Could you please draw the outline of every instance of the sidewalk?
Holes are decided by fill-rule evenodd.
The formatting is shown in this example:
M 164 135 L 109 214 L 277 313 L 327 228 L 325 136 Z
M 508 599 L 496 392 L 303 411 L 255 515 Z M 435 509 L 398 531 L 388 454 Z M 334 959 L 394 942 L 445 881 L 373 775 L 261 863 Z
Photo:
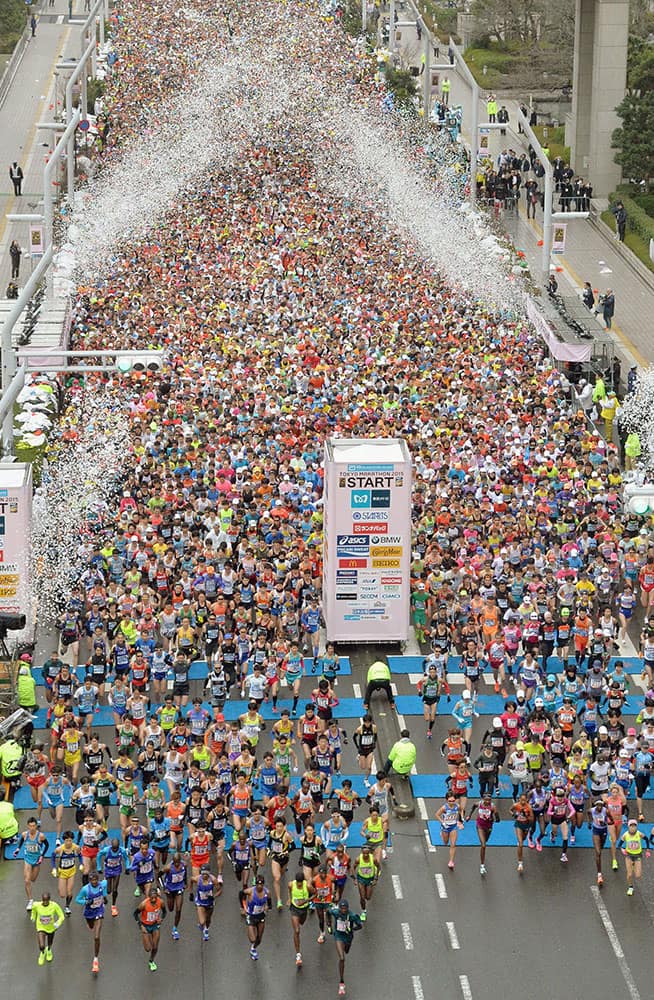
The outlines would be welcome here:
M 634 361 L 641 367 L 654 364 L 654 340 L 651 335 L 651 317 L 654 311 L 654 292 L 648 282 L 637 274 L 615 249 L 614 241 L 586 220 L 570 220 L 567 231 L 566 253 L 557 258 L 557 266 L 564 268 L 556 277 L 565 294 L 580 294 L 585 281 L 589 281 L 593 288 L 603 292 L 609 287 L 613 289 L 616 301 L 616 310 L 612 331 L 624 373 Z M 542 235 L 542 211 L 538 207 L 536 221 L 527 221 L 523 197 L 518 218 L 511 212 L 505 212 L 502 221 L 518 249 L 524 251 L 534 276 L 539 278 L 541 266 L 541 248 L 537 245 Z M 490 130 L 490 152 L 494 162 L 502 149 L 526 150 L 527 144 L 517 130 L 516 101 L 505 101 L 510 117 L 506 136 L 501 136 L 499 130 Z M 471 138 L 468 131 L 471 113 L 471 91 L 453 66 L 451 71 L 440 71 L 440 78 L 447 74 L 451 82 L 450 106 L 460 105 L 463 110 L 463 135 L 468 146 Z M 423 49 L 413 28 L 403 28 L 399 51 L 411 55 Z M 479 123 L 487 121 L 485 94 L 482 90 L 479 108 Z M 446 61 L 447 46 L 441 43 L 439 64 Z M 400 17 L 408 20 L 405 7 Z M 419 65 L 419 56 L 411 61 Z
M 48 142 L 49 134 L 36 129 L 37 122 L 53 120 L 55 109 L 53 105 L 55 67 L 60 58 L 78 52 L 80 24 L 68 24 L 68 0 L 55 0 L 55 6 L 46 6 L 39 15 L 35 38 L 30 40 L 10 90 L 0 111 L 0 298 L 4 298 L 5 291 L 11 276 L 9 247 L 14 238 L 23 250 L 18 284 L 21 288 L 33 269 L 28 251 L 28 223 L 9 223 L 6 218 L 7 213 L 42 213 L 43 191 L 43 170 L 50 147 Z M 10 165 L 15 159 L 22 168 L 24 175 L 21 197 L 15 197 L 8 172 Z M 82 11 L 84 0 L 75 0 L 73 10 Z

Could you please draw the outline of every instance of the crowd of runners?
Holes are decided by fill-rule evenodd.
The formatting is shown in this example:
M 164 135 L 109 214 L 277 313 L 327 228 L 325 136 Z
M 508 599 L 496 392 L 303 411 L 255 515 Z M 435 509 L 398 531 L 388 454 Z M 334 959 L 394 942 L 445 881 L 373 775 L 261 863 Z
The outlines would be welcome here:
M 525 844 L 539 852 L 547 829 L 562 836 L 562 863 L 581 823 L 590 823 L 601 884 L 601 853 L 608 836 L 613 868 L 625 850 L 629 893 L 649 838 L 639 829 L 654 751 L 654 692 L 634 691 L 615 657 L 639 608 L 644 609 L 643 678 L 654 684 L 654 545 L 643 519 L 622 511 L 619 455 L 579 407 L 535 334 L 519 316 L 444 282 L 408 243 L 367 211 L 324 191 L 296 137 L 281 131 L 254 139 L 238 166 L 200 177 L 147 235 L 118 248 L 101 280 L 82 284 L 74 312 L 72 343 L 81 348 L 160 346 L 166 350 L 162 372 L 76 386 L 63 419 L 60 447 L 74 450 L 85 393 L 101 391 L 115 400 L 130 428 L 118 495 L 77 541 L 79 570 L 57 622 L 62 644 L 44 664 L 50 744 L 35 748 L 28 773 L 35 813 L 22 833 L 27 900 L 39 935 L 39 964 L 52 960 L 53 934 L 77 902 L 93 938 L 93 971 L 98 972 L 103 919 L 129 897 L 153 972 L 164 918 L 175 941 L 191 922 L 207 940 L 227 861 L 239 884 L 229 905 L 244 916 L 250 957 L 257 960 L 269 909 L 288 907 L 298 967 L 307 914 L 315 911 L 319 943 L 333 933 L 339 960 L 339 992 L 344 994 L 344 958 L 367 911 L 390 846 L 388 823 L 393 793 L 385 773 L 371 774 L 377 733 L 369 715 L 356 727 L 355 742 L 368 793 L 364 802 L 339 775 L 343 734 L 337 719 L 338 654 L 320 641 L 322 562 L 322 442 L 326 435 L 404 437 L 414 459 L 412 603 L 416 632 L 427 654 L 421 686 L 428 738 L 448 690 L 447 673 L 461 669 L 466 678 L 443 749 L 451 790 L 437 814 L 454 868 L 457 831 L 475 814 L 484 875 L 486 843 L 503 804 L 494 797 L 503 776 L 512 786 L 520 872 Z M 128 0 L 112 16 L 116 61 L 106 94 L 108 164 L 136 139 L 150 110 L 192 75 L 201 44 L 239 34 L 238 15 L 222 13 L 188 21 L 160 2 L 143 9 Z M 354 57 L 340 29 L 317 20 L 313 39 L 296 41 L 342 69 Z M 480 678 L 488 672 L 507 702 L 474 751 Z M 51 866 L 61 907 L 47 893 L 34 902 L 49 812 L 57 835 Z M 115 730 L 102 741 L 93 722 L 98 706 L 110 707 Z M 194 663 L 207 660 L 203 699 L 190 697 Z M 238 721 L 226 723 L 223 710 L 228 700 L 248 696 Z M 363 848 L 348 849 L 350 823 L 362 818 Z M 636 726 L 623 723 L 627 694 L 639 701 Z M 470 807 L 466 799 L 473 774 L 479 773 L 482 797 Z M 259 710 L 264 699 L 276 715 L 270 739 Z M 116 794 L 119 836 L 108 835 L 111 796 Z M 350 878 L 356 883 L 357 913 L 343 895 Z M 68 791 L 76 811 L 74 825 L 64 819 Z M 639 797 L 625 826 L 631 786 Z

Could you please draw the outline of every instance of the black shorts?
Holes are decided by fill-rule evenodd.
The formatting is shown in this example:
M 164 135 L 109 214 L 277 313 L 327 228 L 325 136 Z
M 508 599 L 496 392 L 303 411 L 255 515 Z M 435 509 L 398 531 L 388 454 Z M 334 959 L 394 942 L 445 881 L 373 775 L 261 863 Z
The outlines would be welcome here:
M 650 786 L 651 775 L 647 774 L 636 774 L 635 779 L 636 792 L 639 798 L 643 796 Z
M 290 915 L 299 918 L 303 924 L 305 920 L 309 911 L 309 907 L 303 908 L 298 908 L 291 903 L 289 909 Z
M 439 700 L 440 700 L 440 696 L 432 697 L 426 697 L 426 696 L 422 698 L 424 705 L 430 706 L 438 704 Z
M 190 693 L 190 682 L 184 682 L 182 683 L 174 683 L 173 690 L 173 696 L 188 696 Z
M 246 915 L 246 925 L 251 926 L 256 926 L 261 924 L 265 922 L 265 914 L 257 914 L 253 915 Z

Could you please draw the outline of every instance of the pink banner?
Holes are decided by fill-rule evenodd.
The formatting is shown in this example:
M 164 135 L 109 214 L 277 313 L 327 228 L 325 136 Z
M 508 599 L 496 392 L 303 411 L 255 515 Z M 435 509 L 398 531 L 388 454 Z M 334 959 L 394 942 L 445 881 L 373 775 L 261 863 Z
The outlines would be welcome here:
M 592 342 L 584 344 L 574 344 L 559 340 L 555 335 L 532 299 L 528 297 L 526 311 L 529 319 L 538 333 L 546 343 L 552 355 L 556 360 L 583 363 L 590 362 L 592 355 Z

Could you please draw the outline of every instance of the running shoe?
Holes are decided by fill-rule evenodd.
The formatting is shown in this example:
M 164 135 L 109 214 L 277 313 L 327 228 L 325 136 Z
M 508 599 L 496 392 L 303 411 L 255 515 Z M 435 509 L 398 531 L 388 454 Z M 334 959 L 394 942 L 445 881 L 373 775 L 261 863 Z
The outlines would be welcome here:
M 573 844 L 575 843 L 575 836 L 576 835 L 572 834 L 570 836 L 570 843 Z
M 141 889 L 137 886 L 134 891 L 134 896 L 136 897 L 140 897 L 141 893 L 140 890 Z
M 92 967 L 92 973 L 98 973 L 99 971 L 99 961 L 97 957 L 96 956 L 93 960 Z
M 327 931 L 329 935 L 332 935 L 333 933 L 333 928 L 330 924 L 327 928 Z
M 283 909 L 283 904 L 281 900 L 278 900 L 277 903 L 277 910 L 280 911 Z
M 612 860 L 612 869 L 613 871 L 617 871 L 619 869 L 619 865 L 617 859 Z
M 345 996 L 346 992 L 345 984 L 340 982 L 338 990 L 338 995 L 341 996 Z
M 551 834 L 551 843 L 555 843 L 556 839 L 556 834 L 557 833 L 553 832 Z
M 53 959 L 53 953 L 51 949 L 46 947 L 45 951 L 46 961 L 51 962 Z
M 57 838 L 55 842 L 55 847 L 60 847 L 62 842 L 60 838 Z
M 393 847 L 392 842 L 388 841 L 386 851 L 387 855 L 392 855 L 393 851 Z
M 38 964 L 41 966 L 45 964 L 46 957 L 45 955 L 45 951 L 41 951 L 39 954 L 38 959 Z
M 150 971 L 156 971 L 157 967 L 156 962 L 152 961 L 149 961 L 149 967 Z
M 367 920 L 367 914 L 366 910 L 362 910 L 360 914 L 360 918 L 362 922 L 366 922 Z
M 69 906 L 67 906 L 64 908 L 64 912 L 65 916 L 70 916 L 72 911 L 71 910 Z
M 523 873 L 524 869 L 523 863 L 522 862 L 518 862 L 517 869 L 518 873 Z
M 277 714 L 279 713 L 279 709 L 277 706 L 273 706 L 272 708 L 272 712 L 275 714 Z
M 325 935 L 322 931 L 317 938 L 317 942 L 320 944 L 324 944 L 325 940 Z
M 484 876 L 485 875 L 487 874 L 487 870 L 484 864 L 480 864 L 480 875 Z
M 450 870 L 454 870 L 455 866 L 455 865 L 454 861 L 448 861 L 448 867 Z
M 432 739 L 432 732 L 429 730 L 428 730 L 426 736 L 427 741 Z
M 173 927 L 172 932 L 172 936 L 173 940 L 177 941 L 180 939 L 180 935 L 178 930 L 177 927 Z
M 292 717 L 296 717 L 297 715 L 297 709 L 295 708 L 293 708 L 291 714 Z
M 563 852 L 561 855 L 560 860 L 563 864 L 568 862 L 568 858 L 567 853 Z
M 644 822 L 645 820 L 645 818 L 643 814 L 639 814 L 638 819 L 639 822 Z
M 205 942 L 209 940 L 209 932 L 207 928 L 205 926 L 202 931 L 203 941 L 206 941 Z
M 250 952 L 250 956 L 254 961 L 258 960 L 258 953 L 255 947 L 251 945 Z
M 224 881 L 223 876 L 223 875 L 219 873 L 217 876 L 217 880 L 219 884 L 223 884 Z
M 537 852 L 542 852 L 542 843 L 541 838 L 537 838 L 536 843 L 536 848 Z
M 302 956 L 300 952 L 296 953 L 296 958 L 295 963 L 298 968 L 302 968 Z
M 530 834 L 527 839 L 527 845 L 530 849 L 534 849 L 536 845 L 535 844 Z
M 598 886 L 602 886 L 603 884 L 603 876 L 600 872 L 597 875 L 597 882 Z
M 26 911 L 31 911 L 32 909 L 33 904 L 33 900 L 29 899 L 26 905 Z
M 367 777 L 364 780 L 364 784 L 366 788 L 370 788 L 370 783 Z
M 117 917 L 119 913 L 119 911 L 116 905 L 112 905 L 111 910 L 112 917 Z
M 382 851 L 382 860 L 386 860 L 388 855 L 387 849 L 383 848 Z
M 634 893 L 634 888 L 633 886 L 629 886 L 627 889 L 627 894 L 628 896 L 632 896 Z
M 498 682 L 495 682 L 494 686 L 494 690 L 495 694 L 499 694 L 500 692 L 500 686 Z

